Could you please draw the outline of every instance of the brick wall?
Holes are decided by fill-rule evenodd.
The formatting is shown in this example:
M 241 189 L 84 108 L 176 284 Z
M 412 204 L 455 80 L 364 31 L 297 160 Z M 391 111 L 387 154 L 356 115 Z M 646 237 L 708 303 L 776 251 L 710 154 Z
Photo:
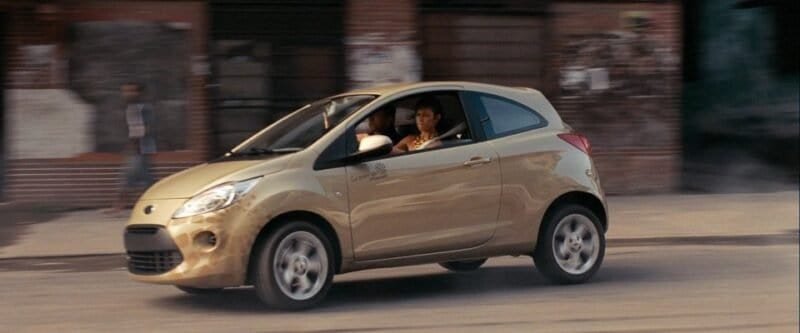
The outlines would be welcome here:
M 552 4 L 550 27 L 551 45 L 548 52 L 551 60 L 551 70 L 548 74 L 550 85 L 543 87 L 566 122 L 589 137 L 593 145 L 594 155 L 605 190 L 609 193 L 639 193 L 672 191 L 679 186 L 681 155 L 680 82 L 681 29 L 680 18 L 680 1 L 609 1 L 599 2 L 557 1 Z
M 160 178 L 203 161 L 207 158 L 209 130 L 208 109 L 205 93 L 207 78 L 204 67 L 207 33 L 206 9 L 204 2 L 146 2 L 52 1 L 43 6 L 34 1 L 0 1 L 0 9 L 8 15 L 7 35 L 1 37 L 8 57 L 6 83 L 6 95 L 23 96 L 36 95 L 36 91 L 72 94 L 67 88 L 68 70 L 66 66 L 67 26 L 73 22 L 98 21 L 137 21 L 176 24 L 187 28 L 191 58 L 186 60 L 186 65 L 191 68 L 186 84 L 186 118 L 184 125 L 186 148 L 178 151 L 161 151 L 154 156 L 154 174 Z M 46 154 L 29 154 L 11 159 L 6 154 L 6 185 L 2 190 L 6 201 L 45 202 L 84 207 L 95 207 L 109 205 L 118 189 L 123 158 L 120 154 L 87 151 L 69 156 L 55 156 L 48 158 Z M 13 99 L 14 103 L 6 106 L 6 119 L 21 119 L 30 122 L 29 112 L 42 110 L 41 102 Z M 26 127 L 36 128 L 45 143 L 49 134 L 53 143 L 61 139 L 64 124 L 43 121 Z M 6 121 L 5 135 L 7 139 L 20 129 L 10 127 Z M 10 146 L 10 152 L 19 151 Z M 14 114 L 26 116 L 13 118 Z
M 60 21 L 52 21 L 49 16 L 41 14 L 42 10 L 32 1 L 23 1 L 10 4 L 0 4 L 7 14 L 7 35 L 2 38 L 6 48 L 7 64 L 6 88 L 60 88 L 63 84 L 62 65 L 58 61 L 61 50 L 57 47 L 61 34 L 57 32 L 60 25 Z
M 14 160 L 9 162 L 8 168 L 12 170 L 7 176 L 6 183 L 9 199 L 16 202 L 27 202 L 50 203 L 67 206 L 88 208 L 109 206 L 116 197 L 117 190 L 121 182 L 120 169 L 120 163 L 113 161 L 101 160 L 91 161 L 68 159 L 35 159 L 33 160 Z M 157 161 L 151 170 L 152 174 L 159 179 L 189 167 L 196 163 L 191 162 Z
M 363 34 L 377 33 L 381 33 L 393 36 L 398 36 L 412 33 L 415 31 L 417 23 L 416 14 L 416 0 L 347 0 L 347 10 L 345 18 L 346 26 L 346 32 L 348 36 L 355 36 Z

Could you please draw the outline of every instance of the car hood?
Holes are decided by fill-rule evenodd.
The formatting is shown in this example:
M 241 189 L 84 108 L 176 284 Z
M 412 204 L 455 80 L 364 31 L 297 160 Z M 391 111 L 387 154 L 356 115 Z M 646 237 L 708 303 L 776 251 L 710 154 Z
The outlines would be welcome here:
M 201 164 L 172 175 L 161 180 L 152 186 L 143 194 L 142 199 L 152 200 L 189 198 L 200 193 L 205 190 L 223 183 L 243 180 L 277 172 L 283 169 L 288 163 L 290 156 L 286 155 L 269 159 L 226 161 Z

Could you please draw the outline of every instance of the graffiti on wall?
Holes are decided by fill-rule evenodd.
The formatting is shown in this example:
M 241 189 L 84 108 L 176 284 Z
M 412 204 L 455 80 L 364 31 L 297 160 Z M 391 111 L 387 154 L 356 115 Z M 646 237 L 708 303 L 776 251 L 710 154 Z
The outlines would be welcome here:
M 561 59 L 565 60 L 561 68 L 559 83 L 563 97 L 577 97 L 591 95 L 651 96 L 665 95 L 672 91 L 674 83 L 669 78 L 678 71 L 678 56 L 674 50 L 660 41 L 651 34 L 651 20 L 646 12 L 622 12 L 621 17 L 621 30 L 584 34 L 575 34 L 567 36 L 567 41 L 561 50 Z
M 679 53 L 667 44 L 668 38 L 653 28 L 660 22 L 654 22 L 650 12 L 632 11 L 619 11 L 619 25 L 616 29 L 567 35 L 566 40 L 560 49 L 561 68 L 559 77 L 560 101 L 574 110 L 573 114 L 565 114 L 565 120 L 588 136 L 598 148 L 610 150 L 637 147 L 652 149 L 672 147 L 679 142 L 679 135 L 674 118 L 679 111 L 672 101 L 678 92 Z
M 410 38 L 399 40 L 391 39 L 383 34 L 366 34 L 348 39 L 348 69 L 352 87 L 355 88 L 373 85 L 403 82 L 412 82 L 421 80 L 421 69 L 419 57 L 416 51 L 415 44 Z

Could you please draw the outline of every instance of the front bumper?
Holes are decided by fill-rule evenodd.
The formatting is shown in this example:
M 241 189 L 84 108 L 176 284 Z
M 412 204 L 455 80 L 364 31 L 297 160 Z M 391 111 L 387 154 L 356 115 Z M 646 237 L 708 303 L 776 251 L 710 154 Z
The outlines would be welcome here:
M 133 213 L 124 233 L 124 238 L 128 261 L 129 275 L 133 280 L 146 283 L 169 284 L 200 288 L 216 288 L 244 285 L 250 245 L 243 246 L 248 241 L 236 235 L 234 230 L 226 230 L 225 226 L 235 225 L 236 220 L 246 215 L 236 205 L 214 212 L 182 219 L 172 219 L 171 216 L 185 200 L 141 200 L 134 208 Z M 209 241 L 209 235 L 213 235 L 213 242 Z
M 183 262 L 183 256 L 180 250 L 172 239 L 167 230 L 163 226 L 153 225 L 132 225 L 126 228 L 124 235 L 124 242 L 127 254 L 128 268 L 129 272 L 138 275 L 156 275 L 168 272 Z

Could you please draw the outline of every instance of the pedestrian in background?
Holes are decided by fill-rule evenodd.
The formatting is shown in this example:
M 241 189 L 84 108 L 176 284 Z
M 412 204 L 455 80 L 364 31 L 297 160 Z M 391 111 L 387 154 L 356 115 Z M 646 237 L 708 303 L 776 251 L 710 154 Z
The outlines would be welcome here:
M 128 195 L 132 192 L 141 190 L 151 185 L 154 180 L 150 170 L 150 155 L 156 153 L 156 144 L 154 134 L 155 130 L 154 117 L 152 106 L 143 101 L 142 95 L 144 88 L 142 84 L 135 82 L 129 82 L 122 85 L 120 89 L 125 105 L 125 117 L 127 125 L 128 141 L 123 150 L 124 161 L 120 186 L 116 200 L 112 206 L 111 212 L 118 213 L 124 209 L 129 199 Z

